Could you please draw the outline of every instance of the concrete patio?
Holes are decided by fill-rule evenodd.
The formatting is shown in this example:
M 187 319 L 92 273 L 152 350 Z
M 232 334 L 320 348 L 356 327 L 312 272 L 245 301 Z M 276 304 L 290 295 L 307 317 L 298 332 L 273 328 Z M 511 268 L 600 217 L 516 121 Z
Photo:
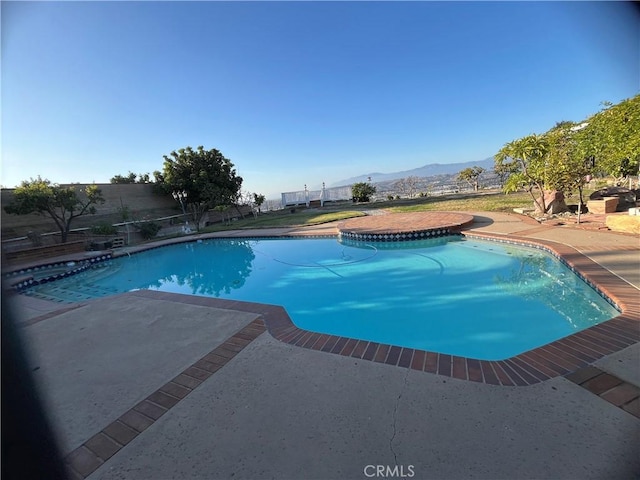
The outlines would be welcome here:
M 510 387 L 473 382 L 349 356 L 328 353 L 282 343 L 264 331 L 263 320 L 274 314 L 272 307 L 231 302 L 224 309 L 213 299 L 170 294 L 156 295 L 141 291 L 86 302 L 77 306 L 62 306 L 18 295 L 11 298 L 29 345 L 31 369 L 44 394 L 72 478 L 109 479 L 336 479 L 393 478 L 456 479 L 475 478 L 498 479 L 636 479 L 640 473 L 640 399 L 616 404 L 607 393 L 633 395 L 640 386 L 640 342 L 593 362 L 606 377 L 622 380 L 601 392 L 587 386 L 590 376 L 582 381 L 561 376 L 525 387 Z M 638 289 L 640 285 L 638 238 L 634 236 L 537 225 L 516 215 L 476 212 L 472 231 L 553 241 L 572 246 Z M 227 232 L 227 236 L 286 234 L 325 235 L 337 233 L 335 224 L 316 227 Z M 635 307 L 630 314 L 640 323 Z

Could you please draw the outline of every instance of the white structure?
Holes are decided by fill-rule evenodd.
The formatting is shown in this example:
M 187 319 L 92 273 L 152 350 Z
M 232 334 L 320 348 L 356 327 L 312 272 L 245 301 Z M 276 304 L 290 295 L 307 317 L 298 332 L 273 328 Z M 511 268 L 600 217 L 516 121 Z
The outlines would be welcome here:
M 299 205 L 304 205 L 309 206 L 311 202 L 319 201 L 321 206 L 324 206 L 324 202 L 335 201 L 343 201 L 352 199 L 352 191 L 351 186 L 345 186 L 329 188 L 326 188 L 324 182 L 323 182 L 321 190 L 308 190 L 306 185 L 303 191 L 285 192 L 281 194 L 283 207 Z
M 588 122 L 584 122 L 579 125 L 571 127 L 570 130 L 572 132 L 581 130 L 588 126 Z

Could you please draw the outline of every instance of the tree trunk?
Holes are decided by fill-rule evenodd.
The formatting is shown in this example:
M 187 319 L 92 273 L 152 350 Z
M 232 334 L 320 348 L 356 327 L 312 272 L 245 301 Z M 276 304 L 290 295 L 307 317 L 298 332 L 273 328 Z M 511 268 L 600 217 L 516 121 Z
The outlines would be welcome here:
M 66 243 L 68 238 L 69 228 L 68 224 L 65 228 L 61 228 L 61 243 Z
M 241 210 L 237 204 L 234 204 L 234 206 L 237 211 L 242 219 L 244 219 L 244 216 Z
M 71 223 L 74 217 L 70 217 L 72 218 L 69 218 L 60 225 L 61 235 L 61 243 L 66 243 L 68 239 L 68 235 L 70 231 Z
M 196 231 L 199 232 L 200 230 L 200 224 L 205 212 L 209 209 L 207 204 L 197 204 L 193 203 L 191 206 L 193 220 L 196 226 Z M 188 222 L 188 218 L 185 218 L 185 221 Z
M 583 196 L 584 192 L 584 188 L 581 184 L 578 188 L 579 194 L 579 200 L 580 204 L 579 207 L 580 211 L 581 209 L 584 204 L 584 200 Z
M 540 197 L 536 197 L 534 193 L 533 188 L 530 188 L 528 191 L 532 198 L 533 198 L 534 206 L 536 213 L 540 213 L 540 212 L 544 214 L 546 211 L 546 206 L 544 197 L 544 193 Z

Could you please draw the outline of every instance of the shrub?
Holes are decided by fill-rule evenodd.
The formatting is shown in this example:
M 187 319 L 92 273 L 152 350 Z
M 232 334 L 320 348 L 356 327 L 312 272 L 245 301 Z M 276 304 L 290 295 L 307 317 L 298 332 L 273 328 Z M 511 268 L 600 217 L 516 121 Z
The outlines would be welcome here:
M 147 240 L 156 237 L 156 236 L 162 227 L 158 223 L 152 222 L 148 222 L 137 224 L 136 227 L 140 232 L 143 238 L 143 239 Z
M 352 198 L 353 202 L 369 202 L 371 197 L 376 191 L 376 187 L 368 183 L 364 182 L 360 182 L 352 184 Z
M 102 223 L 95 225 L 90 228 L 91 233 L 98 235 L 113 235 L 117 234 L 117 230 L 114 226 L 107 223 Z

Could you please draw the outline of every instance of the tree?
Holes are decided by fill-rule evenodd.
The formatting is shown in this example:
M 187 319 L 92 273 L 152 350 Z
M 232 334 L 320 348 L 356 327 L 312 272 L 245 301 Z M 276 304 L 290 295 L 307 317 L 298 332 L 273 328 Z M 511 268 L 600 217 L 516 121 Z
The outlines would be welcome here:
M 152 183 L 155 183 L 160 184 L 164 183 L 164 177 L 163 173 L 157 170 L 153 172 L 153 175 L 154 179 Z
M 504 187 L 505 192 L 514 192 L 524 188 L 531 195 L 538 211 L 546 214 L 547 208 L 544 196 L 546 172 L 547 165 L 546 160 L 549 146 L 546 138 L 541 135 L 533 134 L 508 143 L 494 156 L 496 168 L 513 171 L 507 180 Z
M 579 207 L 581 210 L 583 203 L 583 188 L 587 181 L 587 176 L 591 174 L 593 169 L 593 159 L 583 157 L 583 153 L 578 149 L 575 133 L 579 127 L 570 122 L 559 122 L 545 134 L 549 146 L 547 162 L 554 166 L 550 171 L 551 177 L 546 179 L 547 184 L 568 195 L 578 191 L 580 202 Z
M 404 195 L 412 199 L 415 194 L 420 180 L 420 178 L 416 176 L 410 176 L 401 179 L 394 183 L 393 188 L 400 191 Z
M 38 176 L 35 180 L 24 181 L 14 191 L 14 196 L 10 204 L 5 207 L 6 213 L 21 215 L 35 213 L 52 218 L 61 232 L 61 242 L 66 243 L 72 221 L 77 217 L 88 214 L 95 214 L 96 210 L 95 205 L 105 201 L 100 190 L 94 185 L 90 185 L 79 192 L 72 186 L 68 187 L 60 186 Z
M 243 179 L 237 175 L 233 163 L 216 149 L 206 150 L 201 145 L 195 150 L 189 147 L 170 152 L 169 156 L 164 156 L 164 163 L 162 175 L 163 181 L 163 189 L 168 193 L 175 191 L 184 191 L 187 195 L 185 203 L 192 213 L 198 230 L 199 230 L 201 220 L 205 212 L 215 207 L 236 205 Z
M 146 183 L 151 183 L 150 175 L 147 173 L 136 174 L 130 171 L 126 176 L 120 175 L 116 175 L 110 179 L 110 184 L 133 184 L 137 183 L 141 184 Z
M 517 164 L 513 163 L 505 163 L 499 164 L 496 162 L 493 169 L 494 174 L 497 176 L 500 183 L 500 188 L 504 189 L 507 180 L 511 175 L 517 171 Z
M 147 183 L 151 183 L 150 177 L 149 173 L 140 173 L 142 174 L 138 174 L 138 178 L 136 183 L 146 184 Z
M 507 143 L 495 157 L 495 173 L 509 175 L 503 187 L 506 192 L 525 189 L 531 194 L 538 211 L 546 213 L 548 209 L 545 198 L 545 191 L 555 190 L 563 193 L 571 193 L 578 189 L 580 196 L 580 205 L 583 205 L 582 192 L 588 175 L 598 172 L 617 177 L 619 183 L 625 178 L 638 173 L 640 158 L 640 94 L 633 98 L 625 100 L 616 105 L 604 103 L 605 109 L 580 124 L 565 121 L 557 122 L 553 128 L 541 135 L 532 135 Z
M 120 175 L 116 175 L 110 179 L 110 183 L 113 184 L 132 184 L 136 183 L 136 174 L 130 171 L 127 176 Z
M 583 159 L 591 158 L 597 170 L 617 178 L 618 182 L 622 182 L 624 178 L 638 174 L 640 159 L 640 94 L 614 105 L 604 102 L 605 109 L 588 118 L 575 133 L 576 147 L 579 156 Z
M 473 167 L 465 168 L 458 174 L 458 179 L 466 182 L 473 187 L 476 192 L 479 190 L 479 179 L 481 175 L 485 170 L 484 168 L 476 166 Z
M 566 122 L 559 122 L 554 128 L 542 135 L 533 134 L 508 143 L 495 155 L 496 169 L 512 171 L 503 188 L 506 193 L 523 189 L 529 192 L 533 199 L 537 211 L 541 213 L 547 213 L 552 204 L 547 204 L 546 194 L 556 192 L 563 194 L 572 192 L 584 180 L 583 161 L 579 161 L 572 133 Z M 566 209 L 566 205 L 560 200 L 562 208 Z
M 150 182 L 152 186 L 152 191 L 156 194 L 161 195 L 165 195 L 167 192 L 165 188 L 165 181 L 163 173 L 157 170 L 153 172 L 153 180 Z
M 353 201 L 358 202 L 369 202 L 371 197 L 376 191 L 376 187 L 367 182 L 359 182 L 352 185 L 352 195 Z
M 260 209 L 262 204 L 264 203 L 266 199 L 264 195 L 255 193 L 253 193 L 253 198 L 254 204 L 258 207 L 258 211 L 260 214 Z

